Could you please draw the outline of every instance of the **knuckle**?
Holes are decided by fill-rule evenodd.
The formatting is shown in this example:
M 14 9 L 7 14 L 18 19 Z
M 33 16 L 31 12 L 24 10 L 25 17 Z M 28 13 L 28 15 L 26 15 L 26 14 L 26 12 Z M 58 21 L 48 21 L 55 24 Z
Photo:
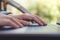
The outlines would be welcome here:
M 11 20 L 7 19 L 7 23 L 10 23 L 11 25 Z

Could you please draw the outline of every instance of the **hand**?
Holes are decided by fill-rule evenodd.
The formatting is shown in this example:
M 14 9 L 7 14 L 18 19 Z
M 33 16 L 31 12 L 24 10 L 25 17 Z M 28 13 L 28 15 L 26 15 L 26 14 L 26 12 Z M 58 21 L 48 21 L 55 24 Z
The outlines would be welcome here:
M 40 25 L 41 26 L 47 25 L 47 23 L 43 20 L 42 19 L 42 18 L 37 17 L 39 16 L 27 14 L 22 14 L 24 15 L 17 15 L 13 17 L 15 17 L 21 20 L 27 21 L 26 20 L 30 21 L 34 21 Z
M 0 14 L 0 26 L 11 26 L 15 28 L 23 27 L 25 25 L 29 25 L 29 22 L 22 20 L 20 20 L 16 18 L 9 15 Z

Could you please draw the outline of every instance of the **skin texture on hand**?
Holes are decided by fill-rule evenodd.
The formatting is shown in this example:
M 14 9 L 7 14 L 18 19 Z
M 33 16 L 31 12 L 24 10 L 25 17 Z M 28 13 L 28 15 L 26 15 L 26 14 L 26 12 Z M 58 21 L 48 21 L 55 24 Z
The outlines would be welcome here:
M 29 25 L 29 22 L 23 21 L 25 20 L 20 20 L 16 18 L 9 15 L 0 14 L 0 26 L 13 26 L 15 28 L 20 28 L 24 26 L 25 25 Z
M 15 28 L 22 28 L 23 26 L 27 26 L 30 25 L 30 22 L 29 21 L 33 21 L 39 24 L 40 26 L 46 25 L 46 22 L 43 21 L 41 18 L 39 18 L 38 16 L 35 16 L 35 15 L 30 15 L 30 14 L 22 14 L 22 15 L 4 15 L 4 14 L 0 14 L 0 26 L 11 26 Z M 28 20 L 28 21 L 27 21 Z
M 28 14 L 25 14 L 21 15 L 16 15 L 13 17 L 19 18 L 17 19 L 28 21 L 26 20 L 30 21 L 33 21 L 37 23 L 41 26 L 47 25 L 47 23 L 41 18 L 35 15 Z

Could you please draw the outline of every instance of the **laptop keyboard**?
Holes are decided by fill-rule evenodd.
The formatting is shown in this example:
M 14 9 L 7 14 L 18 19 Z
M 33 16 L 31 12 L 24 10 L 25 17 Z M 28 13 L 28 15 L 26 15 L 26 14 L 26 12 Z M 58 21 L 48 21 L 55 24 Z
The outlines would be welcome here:
M 51 25 L 53 24 L 45 26 L 37 26 L 39 25 L 34 26 L 36 25 L 32 26 L 32 25 L 28 27 L 27 26 L 26 32 L 29 33 L 39 33 L 37 32 L 41 33 L 39 32 L 44 33 L 49 32 L 47 33 L 51 32 L 49 33 L 54 32 L 58 31 L 57 30 L 57 25 Z

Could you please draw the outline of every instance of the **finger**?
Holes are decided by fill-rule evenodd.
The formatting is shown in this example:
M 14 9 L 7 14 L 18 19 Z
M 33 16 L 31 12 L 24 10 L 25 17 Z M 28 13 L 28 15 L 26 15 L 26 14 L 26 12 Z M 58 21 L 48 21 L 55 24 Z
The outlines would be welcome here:
M 17 18 L 21 20 L 26 20 L 31 21 L 32 20 L 32 16 L 27 14 L 22 14 L 24 15 L 18 15 Z
M 34 21 L 40 25 L 41 26 L 43 26 L 43 23 L 35 17 L 34 16 L 33 21 Z
M 37 16 L 36 17 L 37 19 L 42 22 L 44 26 L 48 24 L 42 19 Z
M 24 25 L 25 26 L 31 25 L 30 24 L 30 23 L 26 21 L 22 20 L 20 20 L 20 23 Z
M 23 27 L 23 24 L 20 23 L 19 19 L 15 18 L 10 19 L 15 23 L 21 27 Z
M 8 25 L 14 27 L 14 28 L 18 28 L 21 27 L 14 22 L 10 20 L 9 21 Z

